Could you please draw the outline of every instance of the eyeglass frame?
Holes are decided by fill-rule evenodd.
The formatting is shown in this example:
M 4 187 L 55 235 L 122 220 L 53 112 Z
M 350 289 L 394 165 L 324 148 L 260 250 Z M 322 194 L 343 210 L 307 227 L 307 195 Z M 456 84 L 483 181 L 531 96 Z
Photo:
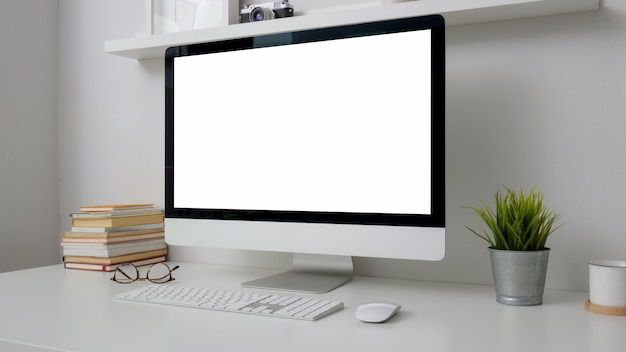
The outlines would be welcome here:
M 109 279 L 117 283 L 126 284 L 132 283 L 138 281 L 143 281 L 147 280 L 153 283 L 157 284 L 161 284 L 176 280 L 171 273 L 181 266 L 177 265 L 173 268 L 169 269 L 171 268 L 165 263 L 161 262 L 162 263 L 155 263 L 149 266 L 145 279 L 140 277 L 140 273 L 138 267 L 131 263 L 123 263 L 116 267 L 113 277 Z M 156 265 L 164 265 L 168 271 L 169 279 L 165 281 L 155 281 L 149 278 L 150 270 Z M 124 266 L 132 266 L 135 270 L 137 274 L 135 280 L 130 277 L 120 268 Z M 125 276 L 130 281 L 119 281 L 116 277 L 118 272 Z

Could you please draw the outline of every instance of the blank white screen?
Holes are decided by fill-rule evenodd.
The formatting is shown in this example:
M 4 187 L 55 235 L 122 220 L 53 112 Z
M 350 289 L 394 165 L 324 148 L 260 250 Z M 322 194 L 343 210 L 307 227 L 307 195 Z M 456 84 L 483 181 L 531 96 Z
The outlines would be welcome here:
M 175 58 L 174 127 L 174 207 L 179 208 L 232 209 L 412 214 L 431 214 L 431 152 L 430 33 L 426 30 L 410 32 L 183 57 Z

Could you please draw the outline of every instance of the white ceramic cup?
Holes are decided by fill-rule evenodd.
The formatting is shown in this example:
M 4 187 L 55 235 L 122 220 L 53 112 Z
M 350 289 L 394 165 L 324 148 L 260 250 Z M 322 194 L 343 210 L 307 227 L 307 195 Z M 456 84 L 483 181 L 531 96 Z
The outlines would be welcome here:
M 596 305 L 611 307 L 626 307 L 626 261 L 614 260 L 595 260 L 589 262 L 589 268 L 590 302 Z

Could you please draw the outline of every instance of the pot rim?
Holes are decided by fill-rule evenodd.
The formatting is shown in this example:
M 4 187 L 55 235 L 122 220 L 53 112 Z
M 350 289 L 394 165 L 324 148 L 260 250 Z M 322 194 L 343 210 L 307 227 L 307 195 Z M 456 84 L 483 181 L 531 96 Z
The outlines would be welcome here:
M 537 250 L 530 250 L 526 251 L 520 250 L 514 250 L 498 249 L 491 247 L 487 247 L 489 251 L 506 252 L 524 253 L 527 252 L 529 253 L 534 252 L 538 252 L 549 251 L 552 249 L 548 247 L 547 247 Z

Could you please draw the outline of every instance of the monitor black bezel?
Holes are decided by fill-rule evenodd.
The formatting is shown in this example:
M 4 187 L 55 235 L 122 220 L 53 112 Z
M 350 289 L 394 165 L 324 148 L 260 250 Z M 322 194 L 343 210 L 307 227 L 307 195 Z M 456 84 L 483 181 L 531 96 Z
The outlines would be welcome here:
M 443 17 L 439 15 L 424 16 L 339 26 L 218 41 L 169 47 L 165 54 L 165 218 L 171 218 L 266 221 L 319 223 L 406 226 L 445 227 L 445 23 Z M 431 214 L 397 214 L 285 211 L 174 208 L 174 58 L 183 56 L 207 54 L 226 51 L 243 50 L 271 46 L 292 44 L 418 30 L 431 29 L 431 60 L 432 109 L 431 118 L 432 133 L 431 164 Z

